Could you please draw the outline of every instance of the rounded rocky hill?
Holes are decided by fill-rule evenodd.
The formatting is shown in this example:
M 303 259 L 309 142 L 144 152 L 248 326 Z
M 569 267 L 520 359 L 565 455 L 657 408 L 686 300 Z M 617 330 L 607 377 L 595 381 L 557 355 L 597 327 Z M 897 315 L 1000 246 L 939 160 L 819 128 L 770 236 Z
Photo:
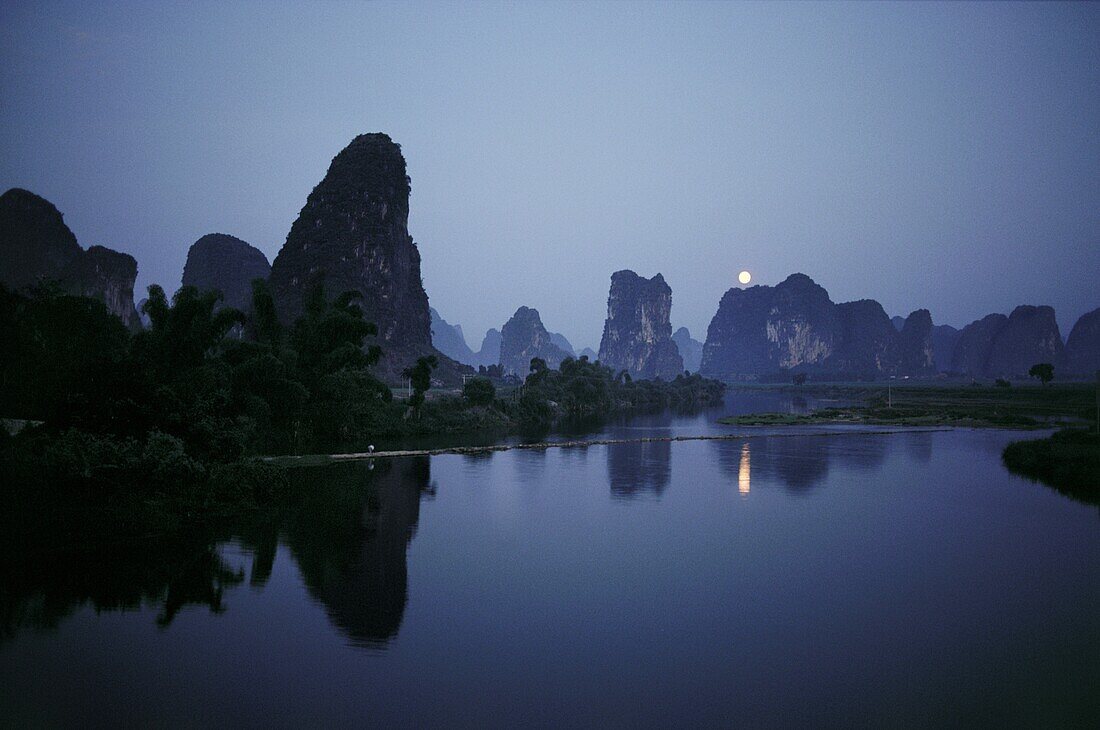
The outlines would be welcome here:
M 199 238 L 189 249 L 182 279 L 183 286 L 193 286 L 204 291 L 212 290 L 222 292 L 224 305 L 246 311 L 251 307 L 251 282 L 255 279 L 267 279 L 272 269 L 265 255 L 258 249 L 236 237 L 220 233 L 211 233 Z

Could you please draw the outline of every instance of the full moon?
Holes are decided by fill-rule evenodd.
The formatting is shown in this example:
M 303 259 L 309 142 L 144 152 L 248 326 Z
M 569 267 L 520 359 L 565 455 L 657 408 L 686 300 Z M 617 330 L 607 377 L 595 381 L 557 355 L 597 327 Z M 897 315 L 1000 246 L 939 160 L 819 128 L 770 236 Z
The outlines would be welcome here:
M 746 271 L 741 271 L 738 276 L 739 282 L 743 284 L 748 284 L 751 280 L 751 276 L 750 272 Z

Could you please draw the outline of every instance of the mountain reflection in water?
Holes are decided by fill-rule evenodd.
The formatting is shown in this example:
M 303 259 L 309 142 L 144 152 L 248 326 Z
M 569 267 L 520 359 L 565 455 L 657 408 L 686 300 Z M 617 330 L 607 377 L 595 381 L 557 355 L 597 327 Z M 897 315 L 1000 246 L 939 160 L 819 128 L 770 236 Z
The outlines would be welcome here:
M 0 716 L 14 726 L 72 726 L 103 716 L 124 725 L 343 725 L 358 720 L 380 725 L 503 724 L 649 725 L 814 724 L 831 725 L 976 725 L 1095 726 L 1100 708 L 1094 689 L 1100 681 L 1100 532 L 1096 509 L 1007 473 L 999 454 L 1014 433 L 964 429 L 947 432 L 823 435 L 792 431 L 726 441 L 649 442 L 358 462 L 292 470 L 298 497 L 278 511 L 205 533 L 74 552 L 72 537 L 47 534 L 5 556 L 0 582 Z M 613 425 L 615 438 L 685 433 L 675 418 Z
M 183 607 L 204 606 L 214 613 L 223 612 L 226 592 L 247 582 L 245 572 L 226 563 L 220 546 L 232 542 L 252 556 L 247 585 L 261 589 L 271 577 L 280 543 L 286 546 L 310 595 L 323 605 L 330 621 L 356 646 L 381 649 L 398 634 L 408 599 L 407 549 L 416 532 L 422 499 L 434 497 L 429 456 L 337 464 L 292 470 L 292 478 L 300 487 L 301 501 L 267 519 L 243 523 L 224 531 L 191 534 L 93 550 L 51 551 L 47 534 L 41 544 L 5 558 L 3 577 L 6 589 L 0 604 L 0 641 L 11 639 L 22 629 L 52 629 L 84 604 L 100 612 L 157 608 L 156 625 L 167 627 Z M 756 484 L 779 483 L 792 495 L 805 495 L 826 479 L 832 462 L 861 472 L 880 468 L 891 443 L 919 463 L 931 459 L 932 433 L 914 432 L 856 439 L 815 435 L 766 436 L 710 443 L 720 467 L 744 498 Z M 605 447 L 608 488 L 613 500 L 631 500 L 643 495 L 660 499 L 671 482 L 673 443 L 660 441 L 616 444 Z M 545 450 L 512 452 L 517 482 L 534 484 L 547 468 Z M 668 420 L 658 416 L 647 419 L 645 436 L 669 436 Z M 575 448 L 562 452 L 581 466 L 589 456 L 589 449 Z M 469 465 L 490 464 L 492 453 L 462 456 Z
M 408 596 L 407 547 L 416 532 L 422 496 L 431 496 L 429 457 L 417 457 L 408 459 L 380 461 L 367 473 L 369 485 L 360 504 L 347 512 L 332 509 L 333 505 L 318 505 L 318 510 L 303 510 L 298 519 L 286 526 L 286 539 L 310 593 L 325 606 L 329 619 L 357 646 L 382 647 L 399 631 Z M 361 465 L 343 465 L 345 478 L 353 482 L 361 479 L 364 472 Z

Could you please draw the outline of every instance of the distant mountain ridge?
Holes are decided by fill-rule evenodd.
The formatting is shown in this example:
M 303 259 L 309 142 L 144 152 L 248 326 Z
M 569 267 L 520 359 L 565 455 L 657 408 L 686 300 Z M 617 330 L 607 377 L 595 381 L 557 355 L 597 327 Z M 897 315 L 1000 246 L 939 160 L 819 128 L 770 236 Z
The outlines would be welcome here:
M 433 346 L 447 356 L 461 363 L 475 367 L 479 364 L 476 354 L 469 347 L 465 340 L 461 325 L 452 325 L 445 321 L 434 308 L 430 308 L 432 340 Z
M 698 372 L 702 359 L 703 343 L 692 338 L 689 330 L 685 327 L 680 327 L 672 334 L 672 339 L 676 344 L 679 352 L 683 360 L 683 365 L 685 369 L 691 372 Z

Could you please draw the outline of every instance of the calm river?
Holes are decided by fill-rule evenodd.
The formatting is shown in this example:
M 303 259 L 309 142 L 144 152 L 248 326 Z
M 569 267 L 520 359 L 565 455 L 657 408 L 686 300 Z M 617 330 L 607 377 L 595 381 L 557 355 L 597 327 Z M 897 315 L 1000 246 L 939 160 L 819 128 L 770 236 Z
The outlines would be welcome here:
M 730 441 L 653 443 L 381 460 L 297 471 L 311 499 L 276 524 L 246 525 L 212 538 L 85 556 L 57 556 L 26 566 L 17 585 L 5 586 L 0 654 L 0 720 L 4 725 L 223 726 L 623 725 L 992 724 L 1047 726 L 1100 722 L 1100 511 L 1008 473 L 999 460 L 1009 432 L 961 430 L 885 435 L 784 433 Z M 735 403 L 700 416 L 654 416 L 605 428 L 605 434 L 719 432 L 714 417 L 743 409 Z

